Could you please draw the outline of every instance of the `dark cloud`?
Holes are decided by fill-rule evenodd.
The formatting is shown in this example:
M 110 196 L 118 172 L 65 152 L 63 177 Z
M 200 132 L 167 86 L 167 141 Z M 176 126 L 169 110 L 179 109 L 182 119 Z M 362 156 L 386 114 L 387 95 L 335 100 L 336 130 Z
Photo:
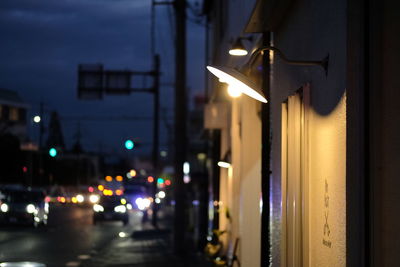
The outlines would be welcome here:
M 153 67 L 150 52 L 150 0 L 47 0 L 36 1 L 28 0 L 1 0 L 0 5 L 0 87 L 18 91 L 32 107 L 32 112 L 37 112 L 39 103 L 42 99 L 50 109 L 57 109 L 62 116 L 85 115 L 152 115 L 152 97 L 148 94 L 136 94 L 126 97 L 105 97 L 103 101 L 91 102 L 78 100 L 76 96 L 77 64 L 82 63 L 103 63 L 106 69 L 120 69 L 149 70 Z M 93 149 L 101 142 L 110 148 L 119 146 L 123 139 L 129 136 L 134 136 L 151 143 L 151 121 L 136 121 L 100 122 L 82 121 L 84 144 Z M 157 6 L 157 50 L 161 55 L 163 76 L 162 83 L 173 83 L 174 55 L 173 40 L 168 9 Z M 189 45 L 188 72 L 188 85 L 194 91 L 202 91 L 203 78 L 203 27 L 189 25 L 188 41 Z M 162 87 L 162 105 L 167 108 L 168 116 L 172 117 L 173 91 L 170 86 Z M 64 119 L 63 124 L 67 145 L 71 145 L 78 122 Z M 162 137 L 166 140 L 165 128 Z

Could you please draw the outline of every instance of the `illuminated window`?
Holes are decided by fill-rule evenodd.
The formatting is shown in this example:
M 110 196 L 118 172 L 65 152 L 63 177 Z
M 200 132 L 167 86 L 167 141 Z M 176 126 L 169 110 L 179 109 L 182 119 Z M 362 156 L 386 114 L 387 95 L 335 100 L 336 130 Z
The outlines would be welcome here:
M 18 121 L 18 109 L 14 107 L 10 107 L 9 114 L 9 120 L 12 121 Z

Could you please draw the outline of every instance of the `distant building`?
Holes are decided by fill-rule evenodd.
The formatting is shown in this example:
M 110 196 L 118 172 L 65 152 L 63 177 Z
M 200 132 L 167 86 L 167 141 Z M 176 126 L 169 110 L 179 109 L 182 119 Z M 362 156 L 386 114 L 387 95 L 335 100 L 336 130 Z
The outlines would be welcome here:
M 23 156 L 21 152 L 21 144 L 27 140 L 27 134 L 26 111 L 28 106 L 21 99 L 17 92 L 0 88 L 0 183 L 19 183 L 23 182 Z
M 26 140 L 27 136 L 27 110 L 28 106 L 22 99 L 17 92 L 10 90 L 4 89 L 0 89 L 0 135 L 3 135 L 7 133 L 18 137 L 19 141 L 22 142 Z

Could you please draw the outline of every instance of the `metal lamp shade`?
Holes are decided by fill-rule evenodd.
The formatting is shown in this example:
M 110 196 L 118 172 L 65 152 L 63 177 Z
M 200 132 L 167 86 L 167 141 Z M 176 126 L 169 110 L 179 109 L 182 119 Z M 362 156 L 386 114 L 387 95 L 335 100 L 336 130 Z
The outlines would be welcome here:
M 235 42 L 232 47 L 229 51 L 229 54 L 235 56 L 244 56 L 248 54 L 248 53 L 241 40 L 241 38 L 238 38 Z
M 242 92 L 242 93 L 247 95 L 252 98 L 264 103 L 267 103 L 267 100 L 261 90 L 257 86 L 256 84 L 251 81 L 248 77 L 236 69 L 227 67 L 207 66 L 207 69 L 218 78 L 219 78 L 220 82 L 226 83 L 236 88 Z

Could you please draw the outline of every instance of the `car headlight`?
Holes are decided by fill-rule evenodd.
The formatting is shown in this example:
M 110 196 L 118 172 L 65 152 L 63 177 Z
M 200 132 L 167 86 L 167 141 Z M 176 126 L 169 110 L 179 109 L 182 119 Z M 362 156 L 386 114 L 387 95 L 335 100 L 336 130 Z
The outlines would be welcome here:
M 104 207 L 98 204 L 95 204 L 93 207 L 94 211 L 97 212 L 104 212 Z
M 79 193 L 76 197 L 76 198 L 79 204 L 80 203 L 84 202 L 84 196 L 80 194 Z
M 1 204 L 0 209 L 2 212 L 8 212 L 9 207 L 8 206 L 6 203 L 2 203 L 4 204 Z
M 32 204 L 28 204 L 26 207 L 26 211 L 29 213 L 35 213 L 36 211 L 36 207 Z
M 151 203 L 150 199 L 146 198 L 145 200 L 144 198 L 142 202 L 145 208 L 149 208 L 151 204 Z
M 44 205 L 44 207 L 45 213 L 49 213 L 49 203 L 46 202 Z
M 99 196 L 97 195 L 90 195 L 89 199 L 92 204 L 93 202 L 93 204 L 98 202 L 99 200 Z
M 126 207 L 123 205 L 118 205 L 120 206 L 116 206 L 114 209 L 115 212 L 125 213 L 126 211 Z
M 145 200 L 140 197 L 136 199 L 135 202 L 138 208 L 138 209 L 142 210 L 146 209 L 144 201 Z

